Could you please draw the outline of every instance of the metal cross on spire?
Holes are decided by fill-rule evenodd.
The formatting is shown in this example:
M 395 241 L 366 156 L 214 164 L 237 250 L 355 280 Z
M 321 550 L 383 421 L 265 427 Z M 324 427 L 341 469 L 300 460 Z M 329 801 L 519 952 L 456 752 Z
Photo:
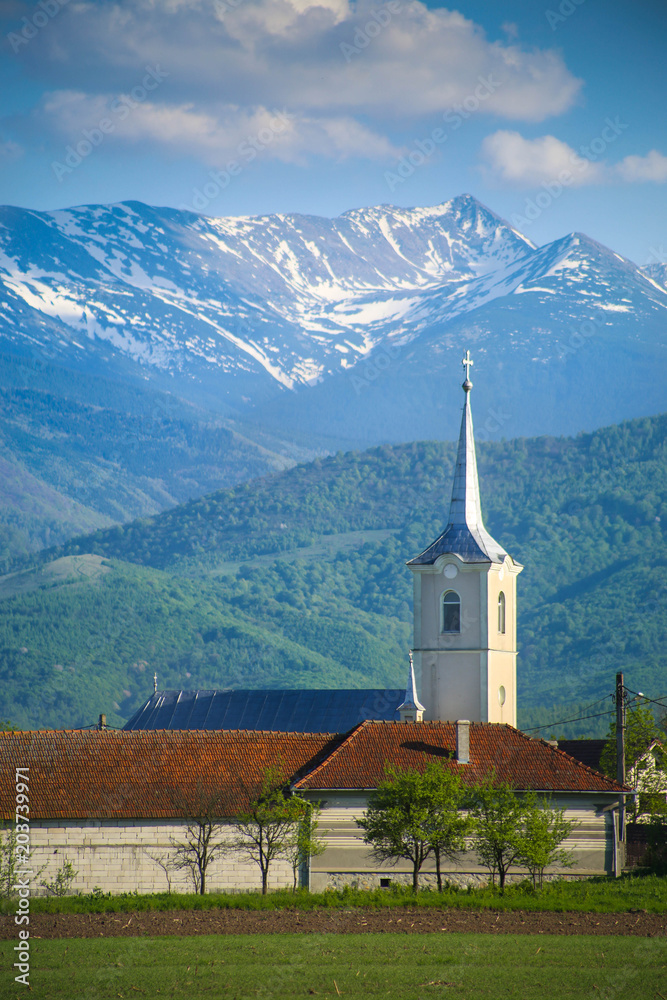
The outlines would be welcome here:
M 468 349 L 465 356 L 462 360 L 462 364 L 466 371 L 466 375 L 465 380 L 463 384 L 463 388 L 467 391 L 472 387 L 472 383 L 470 379 L 470 368 L 474 363 L 470 357 L 470 353 Z

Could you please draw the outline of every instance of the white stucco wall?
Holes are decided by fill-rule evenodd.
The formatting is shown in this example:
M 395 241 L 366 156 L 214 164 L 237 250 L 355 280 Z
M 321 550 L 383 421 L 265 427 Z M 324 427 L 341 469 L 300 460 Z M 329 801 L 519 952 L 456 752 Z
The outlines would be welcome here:
M 411 870 L 410 862 L 402 862 L 395 865 L 380 865 L 372 857 L 355 820 L 363 814 L 367 799 L 363 792 L 322 793 L 323 806 L 320 818 L 320 831 L 327 841 L 327 850 L 320 856 L 311 860 L 311 890 L 316 891 L 345 884 L 345 878 L 349 876 L 348 882 L 378 886 L 381 878 L 389 877 L 396 881 L 405 881 Z M 612 813 L 601 813 L 600 807 L 610 801 L 609 797 L 600 797 L 598 802 L 575 794 L 554 796 L 553 805 L 565 809 L 565 818 L 578 824 L 571 836 L 561 845 L 574 853 L 575 864 L 573 868 L 548 870 L 553 874 L 567 874 L 580 877 L 614 873 L 614 834 Z M 456 866 L 443 861 L 443 875 L 463 884 L 482 884 L 489 879 L 488 871 L 480 865 L 472 851 L 463 855 Z M 426 885 L 435 869 L 434 861 L 429 860 L 422 869 Z M 314 792 L 308 797 L 317 798 Z

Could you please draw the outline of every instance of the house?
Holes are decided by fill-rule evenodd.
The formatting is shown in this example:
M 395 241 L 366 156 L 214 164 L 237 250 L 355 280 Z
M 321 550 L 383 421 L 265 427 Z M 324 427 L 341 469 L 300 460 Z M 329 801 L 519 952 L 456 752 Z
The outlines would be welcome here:
M 151 892 L 167 890 L 166 874 L 155 859 L 167 859 L 173 852 L 172 840 L 184 840 L 188 816 L 212 801 L 221 817 L 238 815 L 259 792 L 264 771 L 271 765 L 281 765 L 287 782 L 312 765 L 336 739 L 325 735 L 246 732 L 157 731 L 128 733 L 108 730 L 75 730 L 65 731 L 0 732 L 0 820 L 13 824 L 16 769 L 28 777 L 30 844 L 33 854 L 31 868 L 36 872 L 47 866 L 39 881 L 51 879 L 67 858 L 79 874 L 73 889 L 87 893 L 97 886 L 106 892 Z M 252 865 L 229 857 L 210 887 L 241 890 L 257 887 L 258 872 Z M 173 890 L 193 891 L 186 873 L 173 877 Z M 291 873 L 285 864 L 275 870 L 278 882 L 291 883 Z
M 640 797 L 646 795 L 662 800 L 663 805 L 667 800 L 667 748 L 662 740 L 654 739 L 644 751 L 627 770 L 627 784 L 637 792 Z
M 627 769 L 626 776 L 626 784 L 640 795 L 658 796 L 667 803 L 667 749 L 662 741 L 655 738 Z M 601 757 L 607 743 L 606 739 L 572 739 L 556 741 L 559 749 L 596 770 L 601 770 Z M 642 819 L 641 813 L 638 818 L 641 823 Z M 645 814 L 643 820 L 648 819 Z
M 216 801 L 216 813 L 229 820 L 240 813 L 258 793 L 266 768 L 278 765 L 291 792 L 321 804 L 320 829 L 327 847 L 302 877 L 315 890 L 351 884 L 378 885 L 382 879 L 409 880 L 406 866 L 386 869 L 374 862 L 354 820 L 362 815 L 370 793 L 384 777 L 386 765 L 419 769 L 434 760 L 459 773 L 468 785 L 491 773 L 521 790 L 545 791 L 578 825 L 566 846 L 574 851 L 573 875 L 618 874 L 621 867 L 616 816 L 621 787 L 543 741 L 531 739 L 508 725 L 482 723 L 396 722 L 363 722 L 344 735 L 234 731 L 112 731 L 104 730 L 0 732 L 0 818 L 11 823 L 14 818 L 16 768 L 28 776 L 30 841 L 33 871 L 44 869 L 40 879 L 51 880 L 67 858 L 79 874 L 73 887 L 76 891 L 164 891 L 167 887 L 164 865 L 186 833 L 186 820 L 201 804 Z M 259 870 L 230 851 L 208 873 L 208 890 L 245 890 L 259 887 Z M 488 877 L 470 854 L 448 876 L 462 883 L 475 883 Z M 292 884 L 292 870 L 282 861 L 271 871 L 271 888 Z M 182 872 L 172 882 L 173 889 L 193 890 Z M 228 839 L 233 830 L 227 823 L 221 834 Z

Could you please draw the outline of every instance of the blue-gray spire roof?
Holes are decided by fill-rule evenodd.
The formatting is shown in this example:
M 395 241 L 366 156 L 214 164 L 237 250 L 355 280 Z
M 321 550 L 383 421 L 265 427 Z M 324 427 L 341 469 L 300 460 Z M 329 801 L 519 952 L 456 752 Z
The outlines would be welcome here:
M 465 396 L 448 523 L 443 533 L 422 553 L 410 561 L 408 565 L 432 565 L 442 554 L 455 554 L 465 563 L 493 562 L 501 563 L 508 554 L 487 532 L 483 524 L 470 401 L 471 383 L 468 372 L 471 362 L 468 351 L 463 361 L 466 370 L 466 378 L 462 386 Z
M 412 651 L 409 655 L 409 672 L 404 701 L 398 707 L 396 711 L 407 710 L 411 710 L 417 712 L 425 710 L 423 705 L 419 701 L 417 694 Z

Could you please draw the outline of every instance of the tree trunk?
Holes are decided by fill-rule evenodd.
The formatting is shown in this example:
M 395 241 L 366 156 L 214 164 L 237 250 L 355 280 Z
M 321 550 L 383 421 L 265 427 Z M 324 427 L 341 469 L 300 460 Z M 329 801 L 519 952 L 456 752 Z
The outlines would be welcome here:
M 266 868 L 262 867 L 262 894 L 265 895 L 268 893 L 268 867 Z
M 412 888 L 414 893 L 417 893 L 419 888 L 419 867 L 416 861 L 413 864 L 413 877 Z
M 435 847 L 435 851 L 436 867 L 437 885 L 438 892 L 442 892 L 441 856 L 439 847 Z
M 206 889 L 206 874 L 205 869 L 200 871 L 200 894 L 204 896 Z

